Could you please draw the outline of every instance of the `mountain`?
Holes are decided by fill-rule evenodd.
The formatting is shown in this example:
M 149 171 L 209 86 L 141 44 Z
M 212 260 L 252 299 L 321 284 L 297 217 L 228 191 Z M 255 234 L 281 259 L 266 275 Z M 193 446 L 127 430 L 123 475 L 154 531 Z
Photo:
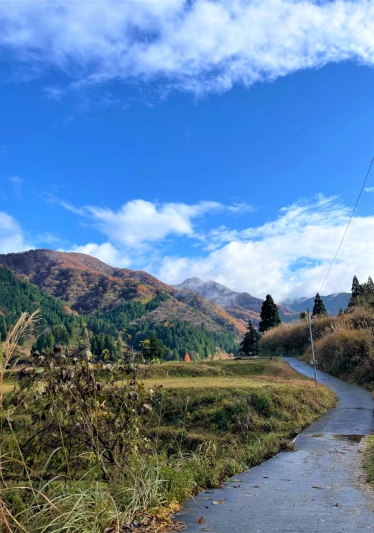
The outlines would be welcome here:
M 263 301 L 245 292 L 236 292 L 214 281 L 209 281 L 205 282 L 196 277 L 185 280 L 183 283 L 173 286 L 180 291 L 191 290 L 196 292 L 212 302 L 220 306 L 230 315 L 234 317 L 239 321 L 245 325 L 250 318 L 257 326 L 260 320 L 260 314 Z M 289 322 L 298 318 L 298 313 L 282 305 L 278 305 L 279 311 L 282 321 Z
M 90 313 L 101 307 L 107 307 L 113 305 L 123 300 L 142 299 L 153 297 L 157 291 L 163 291 L 171 294 L 175 292 L 173 288 L 163 283 L 145 272 L 112 267 L 97 259 L 84 254 L 59 252 L 46 249 L 39 249 L 25 252 L 0 255 L 0 263 L 28 281 L 36 285 L 42 290 L 66 302 L 75 310 Z
M 215 304 L 194 292 L 186 290 L 179 291 L 145 272 L 112 267 L 99 260 L 84 254 L 59 252 L 45 249 L 18 253 L 0 255 L 0 265 L 10 270 L 20 282 L 36 285 L 43 292 L 53 296 L 63 303 L 66 310 L 82 317 L 93 335 L 97 337 L 95 346 L 103 340 L 103 335 L 111 336 L 114 340 L 123 335 L 124 329 L 132 338 L 132 344 L 136 349 L 153 329 L 171 352 L 180 356 L 186 351 L 195 352 L 205 356 L 214 352 L 216 346 L 228 351 L 234 351 L 245 330 L 245 324 Z M 45 342 L 51 343 L 50 335 Z M 2 305 L 0 289 L 0 309 Z M 24 310 L 19 304 L 19 311 Z M 48 336 L 50 331 L 43 333 Z
M 329 315 L 337 315 L 341 307 L 344 311 L 347 307 L 352 294 L 350 293 L 341 292 L 343 293 L 335 293 L 325 296 L 321 296 L 324 303 L 327 311 Z M 314 297 L 309 298 L 307 297 L 300 297 L 302 298 L 289 299 L 281 302 L 286 306 L 296 312 L 304 311 L 308 308 L 312 311 L 314 304 Z

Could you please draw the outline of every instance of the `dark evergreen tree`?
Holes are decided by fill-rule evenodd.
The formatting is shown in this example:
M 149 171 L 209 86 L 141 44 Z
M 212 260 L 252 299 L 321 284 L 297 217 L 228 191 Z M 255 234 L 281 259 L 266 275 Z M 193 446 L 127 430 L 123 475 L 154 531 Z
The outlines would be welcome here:
M 355 275 L 353 278 L 351 291 L 352 293 L 352 298 L 354 298 L 361 294 L 361 287 L 357 277 Z
M 272 295 L 267 295 L 265 300 L 262 305 L 261 312 L 260 317 L 261 315 L 261 320 L 259 324 L 259 331 L 264 332 L 274 327 L 278 326 L 281 322 L 279 315 L 278 309 L 271 296 Z
M 364 290 L 365 295 L 373 295 L 374 293 L 374 283 L 370 275 L 366 284 L 364 284 L 365 288 L 365 292 Z
M 314 304 L 312 314 L 312 318 L 315 317 L 328 316 L 328 314 L 322 299 L 319 294 L 318 292 L 314 300 Z
M 251 321 L 250 319 L 247 326 L 247 330 L 241 343 L 238 352 L 249 356 L 252 355 L 252 356 L 256 354 L 258 349 L 258 342 L 261 336 Z
M 6 323 L 4 315 L 0 314 L 0 339 L 5 340 L 7 334 L 7 330 Z
M 157 337 L 156 333 L 153 331 L 150 336 L 149 339 L 149 347 L 147 351 L 148 352 L 148 356 L 151 360 L 156 359 L 162 360 L 165 352 L 165 347 L 161 340 Z
M 301 311 L 299 317 L 300 321 L 305 322 L 307 319 L 307 315 L 306 311 Z

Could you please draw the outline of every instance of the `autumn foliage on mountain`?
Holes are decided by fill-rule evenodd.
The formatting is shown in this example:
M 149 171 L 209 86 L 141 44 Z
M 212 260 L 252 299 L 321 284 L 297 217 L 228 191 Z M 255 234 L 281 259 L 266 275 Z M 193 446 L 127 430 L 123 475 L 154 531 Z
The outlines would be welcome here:
M 12 272 L 14 289 L 30 295 L 30 287 L 38 287 L 42 296 L 35 299 L 45 301 L 48 295 L 54 297 L 58 305 L 60 315 L 44 325 L 38 346 L 42 349 L 50 348 L 53 341 L 63 342 L 78 335 L 76 331 L 85 323 L 94 337 L 92 344 L 99 351 L 106 349 L 114 353 L 120 350 L 118 343 L 126 334 L 135 348 L 139 348 L 141 341 L 154 331 L 166 346 L 168 358 L 183 358 L 187 350 L 198 353 L 202 357 L 213 355 L 217 347 L 229 352 L 234 351 L 245 330 L 243 322 L 232 316 L 225 310 L 192 291 L 180 291 L 160 281 L 146 272 L 112 267 L 95 258 L 82 254 L 58 252 L 50 250 L 32 250 L 21 253 L 0 255 L 0 264 Z M 10 322 L 10 315 L 15 313 L 14 305 L 9 298 L 3 302 L 0 294 L 0 307 L 4 330 Z

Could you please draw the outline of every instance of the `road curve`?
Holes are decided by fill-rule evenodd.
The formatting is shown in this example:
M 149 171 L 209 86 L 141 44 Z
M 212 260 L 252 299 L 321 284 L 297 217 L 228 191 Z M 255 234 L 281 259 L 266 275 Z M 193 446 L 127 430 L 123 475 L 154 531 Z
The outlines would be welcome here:
M 211 531 L 217 533 L 269 533 L 276 532 L 333 533 L 369 531 L 374 529 L 374 493 L 364 482 L 365 477 L 360 464 L 360 447 L 361 437 L 373 431 L 373 401 L 370 393 L 359 387 L 348 384 L 318 370 L 317 376 L 319 381 L 335 390 L 339 398 L 339 404 L 301 433 L 295 441 L 298 450 L 294 452 L 282 452 L 268 461 L 237 476 L 225 483 L 224 488 L 201 493 L 185 503 L 177 518 L 187 524 L 187 532 Z M 287 362 L 300 373 L 313 377 L 313 368 L 294 358 L 286 358 Z M 224 504 L 212 503 L 224 499 Z M 202 516 L 201 524 L 195 522 Z

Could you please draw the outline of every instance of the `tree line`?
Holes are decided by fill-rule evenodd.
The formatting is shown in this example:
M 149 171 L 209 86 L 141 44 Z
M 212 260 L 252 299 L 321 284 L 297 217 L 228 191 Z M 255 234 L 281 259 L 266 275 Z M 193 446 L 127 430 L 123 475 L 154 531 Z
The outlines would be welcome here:
M 267 295 L 265 300 L 262 305 L 260 317 L 261 317 L 258 330 L 250 319 L 247 323 L 247 330 L 242 341 L 239 346 L 239 353 L 251 356 L 256 355 L 258 350 L 258 343 L 262 333 L 281 324 L 278 309 L 271 295 Z M 358 305 L 368 305 L 374 308 L 374 283 L 370 275 L 367 281 L 361 284 L 355 274 L 352 281 L 351 298 L 346 311 Z M 329 316 L 324 303 L 319 293 L 317 292 L 315 298 L 311 318 Z M 306 311 L 302 311 L 299 318 L 303 321 L 308 319 Z M 345 311 L 341 308 L 338 315 L 342 315 Z

